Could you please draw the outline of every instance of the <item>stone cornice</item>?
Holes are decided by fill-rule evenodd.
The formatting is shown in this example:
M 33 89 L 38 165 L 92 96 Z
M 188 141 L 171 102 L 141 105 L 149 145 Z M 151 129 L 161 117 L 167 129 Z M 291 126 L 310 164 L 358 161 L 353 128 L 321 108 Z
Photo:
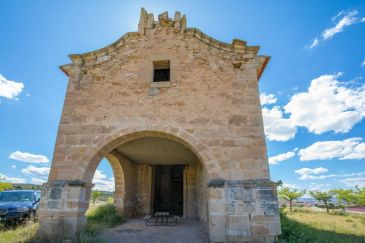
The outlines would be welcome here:
M 195 38 L 202 42 L 223 52 L 227 52 L 232 54 L 232 63 L 235 68 L 239 68 L 241 64 L 249 59 L 254 60 L 257 65 L 257 79 L 259 80 L 270 58 L 269 56 L 257 55 L 260 48 L 259 46 L 247 46 L 245 41 L 238 39 L 234 39 L 231 44 L 220 41 L 213 38 L 196 28 L 186 28 L 186 18 L 184 14 L 181 18 L 180 12 L 176 12 L 175 15 L 174 20 L 168 17 L 168 13 L 164 12 L 158 16 L 158 21 L 155 21 L 152 13 L 147 13 L 142 7 L 140 21 L 138 27 L 138 32 L 128 32 L 116 41 L 113 43 L 103 48 L 81 54 L 70 54 L 69 57 L 73 63 L 60 66 L 60 68 L 68 77 L 70 74 L 74 66 L 78 66 L 90 61 L 98 63 L 109 60 L 111 54 L 115 52 L 119 48 L 123 46 L 127 43 L 133 40 L 139 40 L 143 38 L 143 36 L 147 35 L 149 29 L 164 28 L 172 28 L 175 33 L 180 33 L 188 38 Z

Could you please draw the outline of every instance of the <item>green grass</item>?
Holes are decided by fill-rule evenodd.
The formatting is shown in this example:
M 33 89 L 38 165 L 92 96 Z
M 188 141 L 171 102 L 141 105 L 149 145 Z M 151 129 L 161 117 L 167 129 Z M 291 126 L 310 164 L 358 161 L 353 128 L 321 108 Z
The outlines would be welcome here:
M 15 243 L 20 243 L 29 241 L 35 234 L 39 226 L 38 222 L 33 224 L 29 224 L 25 225 L 14 226 L 10 228 L 6 228 L 0 227 L 0 243 L 10 243 L 8 242 Z
M 106 203 L 106 204 L 93 208 L 90 209 L 86 212 L 87 224 L 85 232 L 88 233 L 96 233 L 105 228 L 109 228 L 120 224 L 124 222 L 125 222 L 125 220 L 122 216 L 118 214 L 114 205 L 110 203 Z
M 315 211 L 308 208 L 300 209 L 299 208 L 294 210 L 294 212 L 290 214 L 287 210 L 282 210 L 281 215 L 282 233 L 279 238 L 279 242 L 296 242 L 294 243 L 309 242 L 319 243 L 334 242 L 344 243 L 351 242 L 365 242 L 365 215 L 362 215 L 343 213 L 335 211 L 328 215 L 327 213 L 319 211 Z
M 115 226 L 124 222 L 126 220 L 117 213 L 116 209 L 113 204 L 107 203 L 96 207 L 91 208 L 86 212 L 87 224 L 85 231 L 81 233 L 77 236 L 76 242 L 85 243 L 91 242 L 100 243 L 105 242 L 100 238 L 99 234 L 102 229 Z M 0 224 L 0 243 L 15 243 L 32 242 L 32 239 L 35 235 L 39 226 L 38 222 L 33 224 L 23 225 L 22 224 L 9 227 L 2 227 Z

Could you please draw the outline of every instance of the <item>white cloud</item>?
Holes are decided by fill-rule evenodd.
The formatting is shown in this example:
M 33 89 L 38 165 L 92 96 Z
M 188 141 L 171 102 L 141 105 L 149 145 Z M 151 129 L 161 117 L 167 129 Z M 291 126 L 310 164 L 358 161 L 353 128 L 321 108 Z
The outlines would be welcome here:
M 336 34 L 342 32 L 346 26 L 349 26 L 353 24 L 358 22 L 358 18 L 355 16 L 359 13 L 357 11 L 345 12 L 341 11 L 336 17 L 334 20 L 338 18 L 337 17 L 343 16 L 336 24 L 336 25 L 332 27 L 325 30 L 322 34 L 323 39 L 326 40 L 331 38 Z
M 319 42 L 318 38 L 315 38 L 309 47 L 312 49 L 313 48 L 318 45 Z
M 361 187 L 365 187 L 365 177 L 360 177 L 356 178 L 347 178 L 339 181 L 341 182 L 347 186 L 348 187 L 354 187 L 356 186 Z
M 287 160 L 295 156 L 295 152 L 291 151 L 284 153 L 276 155 L 276 156 L 269 157 L 268 162 L 269 160 L 269 164 L 277 164 L 282 161 Z
M 308 168 L 303 168 L 293 171 L 296 173 L 302 175 L 298 178 L 301 180 L 314 179 L 323 179 L 331 177 L 334 177 L 331 175 L 325 175 L 315 176 L 312 174 L 319 174 L 327 172 L 328 170 L 327 168 L 319 167 L 317 168 L 312 168 L 314 169 Z
M 357 16 L 359 12 L 355 10 L 347 12 L 345 11 L 340 11 L 336 16 L 332 18 L 333 26 L 324 30 L 321 35 L 320 37 L 315 38 L 309 46 L 310 50 L 311 49 L 318 45 L 320 41 L 325 41 L 330 39 L 337 34 L 341 32 L 346 28 L 344 27 L 350 26 L 357 23 L 365 22 L 365 17 L 361 18 Z
M 42 176 L 48 176 L 49 172 L 50 172 L 50 168 L 48 167 L 36 167 L 32 165 L 24 169 L 22 169 L 22 173 L 27 174 L 32 174 Z
M 293 189 L 299 189 L 300 187 L 294 184 L 287 183 L 283 183 L 282 186 L 283 187 L 287 187 Z
M 296 132 L 297 130 L 295 126 L 293 126 L 290 120 L 283 117 L 283 113 L 279 106 L 276 106 L 271 109 L 264 107 L 262 110 L 264 125 L 265 133 L 268 140 L 275 141 L 287 141 L 295 137 Z
M 273 104 L 277 102 L 277 99 L 274 94 L 270 94 L 262 93 L 260 95 L 261 105 L 263 106 L 269 104 Z
M 46 182 L 46 180 L 38 178 L 31 178 L 31 182 L 34 184 L 40 185 Z
M 9 99 L 16 99 L 19 94 L 20 94 L 24 87 L 24 84 L 20 82 L 11 81 L 6 79 L 5 77 L 0 74 L 0 97 L 3 97 Z
M 25 183 L 26 181 L 25 179 L 21 178 L 7 176 L 1 173 L 0 174 L 0 180 L 2 180 L 6 182 L 15 183 Z
M 355 125 L 361 121 L 365 116 L 365 84 L 349 87 L 354 82 L 343 82 L 338 80 L 342 74 L 338 73 L 331 75 L 323 75 L 313 79 L 307 91 L 298 93 L 292 96 L 289 101 L 284 107 L 276 106 L 272 108 L 263 107 L 262 110 L 265 132 L 267 139 L 273 141 L 287 141 L 295 137 L 298 127 L 306 127 L 311 133 L 320 134 L 331 131 L 338 133 L 346 133 Z
M 115 191 L 115 184 L 114 177 L 109 178 L 111 179 L 105 179 L 108 177 L 100 170 L 96 170 L 94 176 L 92 183 L 96 184 L 95 185 L 93 189 L 95 190 L 108 191 Z
M 361 159 L 365 158 L 365 143 L 361 143 L 362 138 L 355 137 L 348 139 L 336 141 L 328 141 L 316 142 L 306 148 L 299 150 L 299 156 L 301 161 L 319 160 L 338 159 L 342 160 L 351 159 Z
M 311 132 L 317 134 L 321 134 L 328 131 L 333 131 L 337 133 L 344 133 L 349 131 L 354 125 L 362 120 L 365 116 L 365 85 L 356 88 L 349 88 L 345 86 L 345 83 L 337 80 L 341 73 L 334 75 L 324 75 L 312 80 L 307 92 L 298 93 L 292 96 L 290 101 L 284 108 L 286 113 L 290 113 L 290 122 L 296 126 L 306 127 Z
M 328 170 L 327 168 L 319 167 L 317 168 L 312 169 L 310 168 L 302 168 L 294 171 L 295 173 L 300 174 L 300 177 L 297 179 L 304 180 L 314 180 L 331 178 L 336 177 L 351 177 L 355 176 L 357 177 L 364 176 L 365 174 L 365 172 L 358 172 L 343 174 L 331 174 L 321 175 L 317 175 L 315 174 L 320 174 L 328 172 Z
M 94 179 L 105 179 L 106 177 L 106 176 L 102 171 L 97 169 L 95 172 L 94 177 Z
M 10 154 L 9 158 L 25 162 L 36 163 L 48 163 L 49 161 L 49 160 L 46 156 L 42 155 L 33 154 L 24 152 L 17 151 L 11 154 Z
M 327 168 L 319 167 L 317 168 L 312 169 L 310 168 L 303 168 L 296 170 L 295 169 L 295 173 L 302 175 L 309 174 L 319 174 L 327 172 L 328 170 Z
M 365 58 L 361 64 L 361 67 L 365 67 Z
M 12 170 L 13 169 L 16 169 L 16 165 L 11 165 Z

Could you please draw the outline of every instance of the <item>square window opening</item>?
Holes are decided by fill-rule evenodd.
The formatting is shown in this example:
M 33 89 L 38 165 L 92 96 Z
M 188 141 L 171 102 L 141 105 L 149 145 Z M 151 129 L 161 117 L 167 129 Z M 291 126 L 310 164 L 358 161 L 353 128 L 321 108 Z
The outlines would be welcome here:
M 170 81 L 170 62 L 169 60 L 165 60 L 163 61 L 154 61 L 153 63 L 154 69 L 153 82 L 166 82 Z

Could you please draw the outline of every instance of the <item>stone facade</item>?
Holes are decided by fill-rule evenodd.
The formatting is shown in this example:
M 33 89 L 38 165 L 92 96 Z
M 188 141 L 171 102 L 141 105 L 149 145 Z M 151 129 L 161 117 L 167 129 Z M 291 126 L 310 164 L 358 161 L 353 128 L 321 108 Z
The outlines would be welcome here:
M 230 45 L 211 38 L 196 28 L 187 28 L 186 16 L 176 12 L 172 20 L 166 12 L 158 16 L 158 21 L 142 8 L 137 32 L 130 32 L 109 46 L 89 53 L 69 55 L 73 63 L 60 67 L 69 76 L 69 81 L 57 137 L 49 180 L 45 185 L 41 205 L 39 238 L 71 237 L 81 230 L 85 224 L 84 214 L 88 207 L 93 176 L 101 158 L 106 157 L 112 166 L 116 183 L 115 203 L 118 210 L 129 217 L 141 216 L 152 212 L 153 184 L 153 163 L 141 163 L 124 154 L 126 144 L 134 141 L 141 144 L 148 143 L 142 139 L 149 138 L 170 144 L 172 149 L 183 152 L 170 155 L 169 159 L 190 158 L 184 170 L 184 217 L 197 217 L 209 230 L 211 242 L 273 242 L 280 232 L 276 187 L 270 180 L 258 87 L 258 81 L 270 57 L 258 55 L 259 46 L 247 46 L 245 41 L 235 39 Z M 155 63 L 169 63 L 169 80 L 162 82 L 154 82 Z M 140 158 L 144 152 L 132 147 L 132 154 Z M 154 160 L 163 159 L 158 152 Z

